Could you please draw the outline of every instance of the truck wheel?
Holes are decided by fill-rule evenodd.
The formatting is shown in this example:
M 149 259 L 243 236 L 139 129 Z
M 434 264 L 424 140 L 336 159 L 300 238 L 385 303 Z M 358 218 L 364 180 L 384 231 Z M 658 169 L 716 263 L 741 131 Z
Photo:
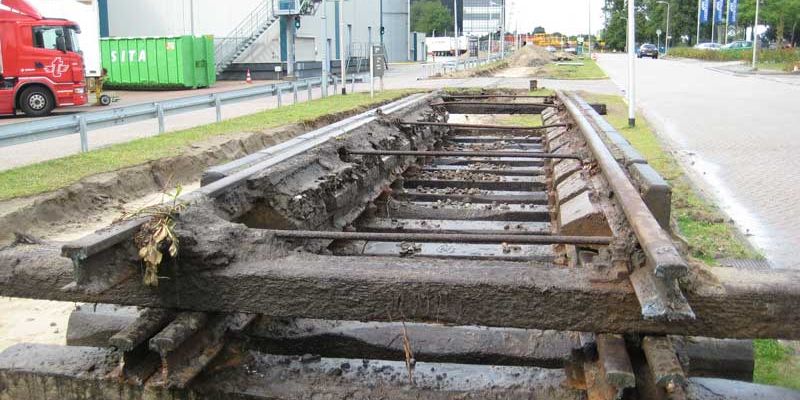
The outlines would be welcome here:
M 40 117 L 49 115 L 55 107 L 55 102 L 51 93 L 46 88 L 39 86 L 32 86 L 23 90 L 20 97 L 20 107 L 27 116 L 34 117 Z
M 100 105 L 104 106 L 108 106 L 112 103 L 112 99 L 111 96 L 104 94 L 100 96 L 99 101 Z

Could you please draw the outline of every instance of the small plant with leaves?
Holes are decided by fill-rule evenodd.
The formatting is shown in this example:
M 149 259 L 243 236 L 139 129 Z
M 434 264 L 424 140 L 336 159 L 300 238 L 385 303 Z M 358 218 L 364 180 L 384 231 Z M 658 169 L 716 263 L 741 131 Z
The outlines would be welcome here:
M 148 218 L 147 222 L 143 224 L 134 236 L 134 243 L 138 250 L 138 254 L 144 265 L 143 283 L 147 286 L 157 287 L 159 283 L 158 271 L 166 255 L 173 259 L 178 256 L 180 243 L 174 231 L 175 217 L 185 209 L 186 205 L 178 200 L 182 190 L 179 185 L 174 194 L 164 193 L 167 198 L 163 198 L 159 204 L 143 208 L 132 213 L 125 214 L 121 220 L 130 220 L 142 218 Z

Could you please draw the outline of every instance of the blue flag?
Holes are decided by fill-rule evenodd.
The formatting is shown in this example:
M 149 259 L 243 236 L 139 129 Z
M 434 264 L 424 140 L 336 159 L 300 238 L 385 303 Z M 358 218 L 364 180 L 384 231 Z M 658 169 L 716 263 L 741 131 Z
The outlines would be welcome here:
M 714 3 L 715 11 L 715 21 L 716 23 L 720 23 L 724 21 L 723 17 L 724 13 L 724 0 L 715 0 L 715 5 Z
M 738 0 L 728 0 L 729 2 L 729 10 L 728 20 L 729 24 L 736 24 L 737 22 L 738 6 Z
M 709 22 L 710 10 L 711 10 L 710 5 L 710 1 L 712 0 L 702 0 L 701 5 L 701 19 L 702 23 L 707 23 Z

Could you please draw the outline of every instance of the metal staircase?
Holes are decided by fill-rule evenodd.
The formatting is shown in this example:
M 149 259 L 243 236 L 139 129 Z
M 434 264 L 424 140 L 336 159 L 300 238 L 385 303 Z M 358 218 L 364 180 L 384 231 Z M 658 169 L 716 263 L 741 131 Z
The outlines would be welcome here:
M 360 75 L 369 72 L 369 59 L 370 57 L 369 50 L 370 52 L 369 43 L 352 43 L 348 51 L 349 56 L 346 60 L 346 68 L 349 74 Z M 386 54 L 386 49 L 384 44 L 384 54 Z M 388 67 L 388 60 L 387 64 L 384 66 Z
M 368 67 L 369 59 L 368 47 L 367 43 L 352 43 L 348 53 L 349 57 L 346 60 L 346 68 L 349 73 L 358 75 L 366 71 Z
M 275 14 L 272 1 L 263 1 L 227 36 L 219 39 L 215 45 L 216 63 L 216 70 L 217 74 L 221 73 L 227 68 L 253 44 L 257 39 L 279 19 Z
M 294 2 L 298 0 L 264 0 L 224 38 L 218 38 L 215 45 L 216 63 L 216 71 L 218 75 L 226 69 L 254 43 L 274 24 L 279 20 L 279 11 L 285 2 Z M 322 2 L 318 0 L 300 0 L 299 5 L 299 15 L 314 15 Z

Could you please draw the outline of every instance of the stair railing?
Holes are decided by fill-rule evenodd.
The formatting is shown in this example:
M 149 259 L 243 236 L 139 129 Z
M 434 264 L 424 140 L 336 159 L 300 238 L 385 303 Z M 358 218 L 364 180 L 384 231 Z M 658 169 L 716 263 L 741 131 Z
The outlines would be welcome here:
M 241 51 L 251 44 L 276 20 L 273 8 L 273 0 L 264 0 L 235 27 L 226 37 L 218 38 L 215 40 L 216 68 L 218 73 L 228 67 L 241 53 Z

